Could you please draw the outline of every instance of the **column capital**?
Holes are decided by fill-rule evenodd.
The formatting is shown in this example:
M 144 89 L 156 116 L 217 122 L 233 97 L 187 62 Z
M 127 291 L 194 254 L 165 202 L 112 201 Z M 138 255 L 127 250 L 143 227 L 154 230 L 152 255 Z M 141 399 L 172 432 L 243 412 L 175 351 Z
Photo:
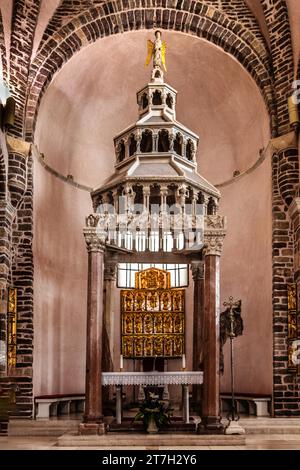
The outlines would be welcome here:
M 277 154 L 289 148 L 298 148 L 298 141 L 297 134 L 294 130 L 290 132 L 285 134 L 281 136 L 274 138 L 270 140 L 270 146 L 271 154 Z
M 148 196 L 150 195 L 151 189 L 149 184 L 147 185 L 143 184 L 142 186 L 143 190 L 143 195 Z
M 192 277 L 194 281 L 199 280 L 204 278 L 204 262 L 202 261 L 192 261 L 191 264 Z
M 221 256 L 222 249 L 223 245 L 223 241 L 226 234 L 226 217 L 219 215 L 206 215 L 204 221 L 204 256 L 212 255 L 217 256 Z
M 107 262 L 105 262 L 104 269 L 104 280 L 107 281 L 114 281 L 116 280 L 117 266 L 117 262 L 109 261 Z
M 107 233 L 102 230 L 97 229 L 97 227 L 84 227 L 83 232 L 85 239 L 87 250 L 89 252 L 101 252 L 103 253 L 105 249 L 105 244 Z
M 19 138 L 14 137 L 9 135 L 7 135 L 7 143 L 8 149 L 10 152 L 14 152 L 22 155 L 26 158 L 28 157 L 31 149 L 31 143 Z

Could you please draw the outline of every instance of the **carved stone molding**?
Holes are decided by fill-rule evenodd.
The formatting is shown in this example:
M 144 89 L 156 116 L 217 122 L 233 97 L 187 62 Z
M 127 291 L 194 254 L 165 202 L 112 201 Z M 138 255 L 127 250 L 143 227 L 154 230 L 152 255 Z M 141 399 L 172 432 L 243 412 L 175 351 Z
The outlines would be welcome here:
M 83 229 L 86 245 L 88 252 L 104 252 L 105 249 L 106 233 L 97 229 L 96 227 L 87 227 Z
M 220 256 L 222 251 L 223 243 L 226 233 L 226 217 L 219 215 L 206 215 L 204 222 L 204 252 L 205 256 L 209 255 Z
M 225 232 L 226 228 L 226 218 L 223 216 L 219 215 L 215 214 L 217 215 L 205 215 L 205 221 L 204 219 L 205 226 L 205 230 L 211 231 L 209 230 L 213 229 L 223 229 Z
M 204 278 L 204 263 L 202 262 L 192 262 L 191 265 L 192 277 L 194 281 L 199 280 Z

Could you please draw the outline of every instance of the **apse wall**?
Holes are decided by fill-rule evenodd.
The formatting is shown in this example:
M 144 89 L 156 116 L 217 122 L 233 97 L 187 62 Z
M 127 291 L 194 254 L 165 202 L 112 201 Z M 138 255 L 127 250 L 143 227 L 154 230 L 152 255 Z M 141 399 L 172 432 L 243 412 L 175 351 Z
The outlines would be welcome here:
M 36 160 L 34 166 L 34 320 L 34 394 L 82 393 L 84 387 L 85 365 L 86 298 L 87 272 L 87 255 L 82 230 L 86 214 L 91 213 L 91 206 L 89 193 L 77 189 L 63 182 L 46 171 Z
M 250 174 L 221 189 L 222 196 L 220 210 L 227 216 L 228 228 L 221 260 L 221 303 L 230 296 L 242 300 L 242 316 L 244 324 L 244 334 L 234 340 L 235 374 L 236 392 L 268 394 L 272 393 L 272 288 L 271 269 L 272 265 L 270 244 L 272 239 L 271 224 L 271 172 L 270 159 L 268 158 L 257 169 Z M 221 390 L 230 392 L 230 369 L 229 338 L 224 348 L 224 361 L 225 373 L 221 380 Z
M 112 173 L 114 161 L 113 136 L 137 119 L 136 91 L 147 83 L 151 72 L 143 67 L 146 50 L 146 40 L 152 37 L 150 32 L 140 31 L 104 38 L 85 48 L 71 59 L 55 77 L 42 100 L 37 121 L 35 142 L 45 157 L 45 162 L 63 175 L 72 175 L 74 180 L 91 187 L 102 184 L 107 176 Z M 36 160 L 34 166 L 34 263 L 35 267 L 34 304 L 34 394 L 82 392 L 84 387 L 87 255 L 82 232 L 85 217 L 91 210 L 89 194 L 66 183 L 46 171 Z M 164 32 L 168 47 L 166 82 L 178 90 L 177 119 L 200 135 L 198 159 L 200 173 L 216 185 L 230 179 L 235 171 L 243 172 L 252 166 L 259 157 L 259 150 L 267 145 L 269 138 L 267 113 L 259 90 L 247 72 L 228 54 L 204 40 L 178 33 Z M 270 393 L 272 388 L 272 313 L 271 290 L 271 174 L 269 157 L 252 172 L 222 188 L 221 213 L 228 216 L 228 230 L 221 262 L 221 302 L 231 295 L 242 300 L 245 328 L 243 337 L 235 340 L 237 368 L 236 387 L 242 392 Z M 229 390 L 228 357 L 225 355 L 225 374 L 222 380 L 222 389 Z M 187 308 L 187 324 L 191 325 L 191 308 Z M 191 354 L 186 361 L 191 365 Z

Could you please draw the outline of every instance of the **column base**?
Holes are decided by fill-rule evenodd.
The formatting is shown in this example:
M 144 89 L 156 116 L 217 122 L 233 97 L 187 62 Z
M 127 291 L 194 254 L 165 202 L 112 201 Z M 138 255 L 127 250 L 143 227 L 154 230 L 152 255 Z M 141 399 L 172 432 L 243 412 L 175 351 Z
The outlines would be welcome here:
M 219 416 L 208 416 L 206 417 L 202 417 L 197 429 L 197 433 L 200 434 L 224 434 L 224 427 L 222 423 L 221 422 L 221 417 Z
M 78 428 L 79 435 L 104 435 L 106 432 L 106 428 L 105 423 L 93 423 L 89 422 L 91 423 L 80 423 L 79 426 L 79 430 Z
M 245 434 L 245 430 L 242 426 L 241 427 L 237 421 L 230 421 L 228 425 L 226 426 L 225 430 L 225 434 L 229 435 L 233 435 L 238 434 L 236 435 L 241 435 Z

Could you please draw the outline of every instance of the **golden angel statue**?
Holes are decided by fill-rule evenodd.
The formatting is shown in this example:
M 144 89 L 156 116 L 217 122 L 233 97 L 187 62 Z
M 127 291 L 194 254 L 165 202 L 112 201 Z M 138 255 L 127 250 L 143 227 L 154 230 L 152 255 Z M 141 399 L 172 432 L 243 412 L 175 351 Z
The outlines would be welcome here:
M 166 42 L 162 42 L 161 37 L 161 33 L 158 29 L 155 33 L 155 38 L 154 42 L 148 39 L 148 53 L 146 61 L 146 67 L 150 62 L 153 56 L 153 70 L 162 70 L 162 66 L 166 70 Z M 160 75 L 153 75 L 158 78 L 162 78 L 162 74 Z

